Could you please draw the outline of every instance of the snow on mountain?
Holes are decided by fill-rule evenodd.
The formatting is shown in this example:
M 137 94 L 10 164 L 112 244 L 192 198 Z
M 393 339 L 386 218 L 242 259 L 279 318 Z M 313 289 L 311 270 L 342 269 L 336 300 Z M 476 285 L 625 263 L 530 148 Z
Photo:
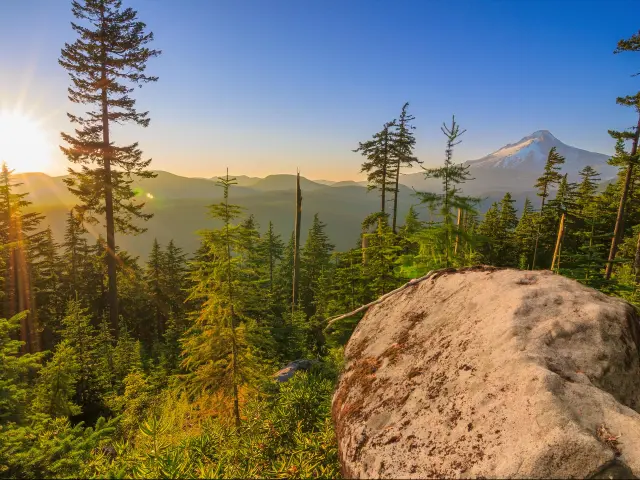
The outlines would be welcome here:
M 556 138 L 547 130 L 539 130 L 523 138 L 516 143 L 507 145 L 496 151 L 480 159 L 466 162 L 470 166 L 475 169 L 497 168 L 502 169 L 512 169 L 531 172 L 542 172 L 550 150 L 555 146 L 558 153 L 565 157 L 565 163 L 562 168 L 562 172 L 568 172 L 569 176 L 575 178 L 577 174 L 584 166 L 589 165 L 598 171 L 604 180 L 614 177 L 617 170 L 607 164 L 608 156 L 603 154 L 588 151 L 567 145 Z

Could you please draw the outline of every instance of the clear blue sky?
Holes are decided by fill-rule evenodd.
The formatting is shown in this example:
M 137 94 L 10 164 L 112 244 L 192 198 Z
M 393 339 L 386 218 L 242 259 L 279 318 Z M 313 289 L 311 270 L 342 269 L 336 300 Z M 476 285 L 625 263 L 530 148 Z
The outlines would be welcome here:
M 140 107 L 151 111 L 152 122 L 148 129 L 127 129 L 117 139 L 139 139 L 144 152 L 154 158 L 153 167 L 189 176 L 214 176 L 229 166 L 232 173 L 262 176 L 269 173 L 294 172 L 298 165 L 306 177 L 336 179 L 359 178 L 360 157 L 350 151 L 398 114 L 403 101 L 411 101 L 411 111 L 417 118 L 418 155 L 429 163 L 440 162 L 445 145 L 438 126 L 454 114 L 467 132 L 455 155 L 459 161 L 478 158 L 534 131 L 547 128 L 564 143 L 609 154 L 614 148 L 606 129 L 630 127 L 634 122 L 634 113 L 616 105 L 614 97 L 640 91 L 640 77 L 629 76 L 640 69 L 640 54 L 612 55 L 618 40 L 640 30 L 640 3 L 634 0 L 440 1 L 325 0 L 321 1 L 255 0 L 124 0 L 124 4 L 134 7 L 156 36 L 155 46 L 165 53 L 150 63 L 149 72 L 160 76 L 160 81 L 136 92 Z M 72 40 L 70 2 L 63 0 L 1 0 L 0 11 L 0 110 L 18 107 L 41 120 L 57 146 L 59 130 L 69 130 L 65 113 L 70 106 L 66 98 L 67 75 L 56 62 L 63 43 Z M 65 163 L 60 154 L 50 173 L 64 173 Z

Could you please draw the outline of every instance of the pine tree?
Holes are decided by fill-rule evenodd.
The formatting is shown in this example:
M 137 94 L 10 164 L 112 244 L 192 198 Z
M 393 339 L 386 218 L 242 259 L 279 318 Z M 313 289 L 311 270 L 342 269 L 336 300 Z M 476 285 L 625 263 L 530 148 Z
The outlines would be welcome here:
M 504 196 L 500 203 L 499 229 L 500 233 L 498 240 L 498 261 L 497 265 L 515 267 L 518 265 L 518 254 L 517 243 L 515 237 L 515 230 L 518 224 L 517 211 L 513 205 L 516 202 L 508 191 Z
M 535 240 L 537 235 L 538 215 L 534 210 L 531 201 L 526 197 L 521 216 L 515 229 L 515 239 L 519 253 L 519 268 L 524 269 L 530 269 L 532 264 L 533 253 L 535 246 Z
M 86 258 L 88 247 L 87 242 L 84 236 L 87 232 L 82 223 L 74 211 L 74 209 L 70 209 L 65 225 L 64 243 L 62 244 L 65 267 L 65 274 L 66 294 L 68 298 L 73 298 L 81 292 L 82 278 L 83 262 Z
M 308 318 L 311 317 L 316 313 L 316 298 L 319 288 L 320 278 L 324 270 L 329 267 L 331 257 L 331 253 L 335 247 L 330 241 L 325 231 L 326 225 L 319 218 L 318 214 L 315 214 L 311 228 L 309 230 L 306 242 L 302 251 L 301 262 L 301 305 Z
M 131 187 L 132 175 L 150 179 L 155 175 L 147 169 L 151 160 L 144 160 L 137 143 L 116 147 L 111 139 L 113 124 L 133 123 L 146 128 L 151 120 L 146 112 L 140 112 L 135 109 L 136 100 L 130 95 L 136 87 L 159 79 L 144 73 L 149 59 L 162 53 L 147 46 L 153 39 L 153 33 L 145 33 L 146 25 L 137 18 L 137 12 L 130 8 L 122 8 L 121 0 L 72 0 L 72 14 L 86 25 L 70 24 L 79 37 L 71 44 L 66 43 L 59 60 L 60 65 L 68 71 L 72 85 L 68 90 L 71 103 L 94 107 L 83 116 L 68 113 L 69 120 L 79 126 L 74 135 L 62 133 L 62 139 L 69 145 L 61 148 L 70 162 L 81 165 L 80 171 L 69 168 L 70 176 L 64 180 L 69 189 L 82 202 L 77 208 L 82 217 L 91 223 L 98 223 L 96 215 L 105 217 L 108 255 L 107 259 L 109 283 L 109 308 L 111 324 L 117 330 L 118 320 L 117 267 L 115 232 L 139 233 L 145 230 L 133 224 L 134 219 L 148 220 L 152 215 L 143 213 L 144 203 L 135 201 L 135 193 Z
M 260 248 L 262 258 L 265 259 L 268 267 L 268 288 L 270 295 L 274 295 L 274 276 L 278 262 L 282 261 L 285 247 L 280 235 L 275 233 L 273 224 L 270 220 L 267 231 L 262 240 Z
M 93 324 L 87 308 L 83 308 L 78 300 L 70 300 L 67 305 L 66 314 L 62 321 L 61 337 L 63 342 L 73 349 L 75 360 L 78 366 L 78 371 L 76 377 L 76 388 L 75 403 L 81 406 L 84 411 L 91 410 L 100 405 L 102 396 L 108 389 L 109 385 L 105 379 L 104 373 L 99 369 L 105 365 L 98 354 L 99 345 L 98 343 L 99 335 Z
M 395 121 L 385 123 L 382 130 L 374 135 L 372 139 L 365 142 L 360 142 L 358 148 L 352 151 L 356 153 L 360 152 L 367 159 L 362 165 L 361 172 L 367 172 L 368 191 L 377 190 L 380 192 L 381 202 L 380 212 L 384 215 L 386 214 L 387 193 L 393 193 L 395 190 L 394 184 L 395 184 L 396 163 L 393 156 L 393 141 L 391 129 L 396 125 Z M 406 139 L 404 144 L 406 150 Z
M 575 202 L 576 200 L 576 206 L 580 216 L 584 218 L 587 214 L 587 211 L 592 204 L 598 187 L 598 183 L 600 176 L 591 166 L 585 166 L 579 173 L 579 175 L 582 179 L 577 188 Z
M 70 417 L 81 413 L 81 407 L 74 403 L 73 399 L 76 393 L 76 387 L 80 371 L 80 366 L 76 359 L 76 352 L 66 341 L 62 341 L 56 347 L 53 357 L 40 371 L 32 407 L 35 412 L 44 413 L 53 417 Z
M 410 123 L 416 118 L 407 111 L 409 104 L 407 101 L 403 106 L 398 120 L 396 124 L 396 128 L 392 135 L 392 144 L 391 148 L 392 154 L 392 158 L 395 163 L 395 171 L 393 175 L 395 179 L 395 183 L 393 195 L 392 231 L 396 234 L 398 204 L 399 188 L 399 180 L 402 167 L 412 168 L 413 164 L 418 164 L 422 163 L 414 156 L 413 151 L 416 141 L 413 131 L 416 128 Z
M 186 255 L 182 249 L 176 246 L 173 240 L 170 240 L 166 248 L 164 255 L 164 264 L 163 266 L 165 283 L 163 289 L 165 295 L 169 310 L 174 316 L 179 329 L 183 329 L 184 325 L 182 319 L 185 309 L 184 305 L 186 298 L 186 282 L 187 278 L 186 261 Z
M 498 238 L 501 233 L 500 224 L 500 208 L 497 202 L 493 202 L 492 204 L 485 214 L 483 219 L 478 228 L 478 233 L 481 237 L 483 241 L 482 253 L 486 263 L 490 265 L 496 265 L 499 258 Z
M 540 217 L 540 221 L 544 216 L 545 203 L 550 194 L 550 192 L 554 185 L 558 185 L 562 180 L 563 176 L 559 173 L 561 166 L 565 161 L 564 157 L 557 153 L 556 148 L 552 147 L 548 155 L 545 165 L 543 175 L 539 177 L 534 187 L 538 189 L 538 194 L 541 198 Z M 531 269 L 535 269 L 538 253 L 538 248 L 542 226 L 543 225 L 539 224 L 535 239 Z
M 216 183 L 223 188 L 223 201 L 210 207 L 211 217 L 222 221 L 223 228 L 201 232 L 211 260 L 198 262 L 193 275 L 194 285 L 188 297 L 200 305 L 195 318 L 195 322 L 185 340 L 183 367 L 189 371 L 189 381 L 192 391 L 217 390 L 231 397 L 233 404 L 233 415 L 236 425 L 240 426 L 240 387 L 254 383 L 257 368 L 247 326 L 254 320 L 246 317 L 247 299 L 252 297 L 250 292 L 251 286 L 240 280 L 253 272 L 247 272 L 248 267 L 243 248 L 246 243 L 246 233 L 242 227 L 233 223 L 241 215 L 241 207 L 229 203 L 229 189 L 236 181 L 227 175 Z
M 457 186 L 471 179 L 468 165 L 453 163 L 453 148 L 461 142 L 460 138 L 466 130 L 461 131 L 453 116 L 450 128 L 444 122 L 441 130 L 447 139 L 447 146 L 445 152 L 444 167 L 423 169 L 426 178 L 433 178 L 442 180 L 442 194 L 427 192 L 418 192 L 417 195 L 423 204 L 427 204 L 430 208 L 437 209 L 443 224 L 437 233 L 442 243 L 444 257 L 442 266 L 449 267 L 453 259 L 453 238 L 456 233 L 460 236 L 464 234 L 454 225 L 454 212 L 458 209 L 471 214 L 475 212 L 474 207 L 479 199 L 461 195 L 461 189 Z
M 401 247 L 397 244 L 395 236 L 386 222 L 378 222 L 378 227 L 375 233 L 371 234 L 365 234 L 370 238 L 367 245 L 368 255 L 368 260 L 364 270 L 364 274 L 368 281 L 368 286 L 375 297 L 381 296 L 399 286 L 402 281 L 396 273 L 396 268 L 398 264 Z
M 0 244 L 3 248 L 0 252 L 4 255 L 2 263 L 5 265 L 2 288 L 3 296 L 3 315 L 8 318 L 24 311 L 30 311 L 29 314 L 21 316 L 22 322 L 20 333 L 20 337 L 23 343 L 23 352 L 37 352 L 40 348 L 39 327 L 37 323 L 37 313 L 33 304 L 32 280 L 29 261 L 29 249 L 31 240 L 38 234 L 37 229 L 43 217 L 39 214 L 34 212 L 25 213 L 25 209 L 32 203 L 26 199 L 27 193 L 15 193 L 15 188 L 21 185 L 13 180 L 11 171 L 4 162 L 0 171 Z
M 58 253 L 59 245 L 54 241 L 52 231 L 49 227 L 31 238 L 29 249 L 29 261 L 33 286 L 32 291 L 35 305 L 37 305 L 37 323 L 43 331 L 41 340 L 44 349 L 52 349 L 55 342 L 56 333 L 60 326 L 60 321 L 64 313 L 64 299 L 62 289 L 62 276 L 61 261 Z
M 621 172 L 624 171 L 624 179 L 620 186 L 619 203 L 611 245 L 605 271 L 605 280 L 609 280 L 611 277 L 616 256 L 619 244 L 622 240 L 624 233 L 625 213 L 633 184 L 634 168 L 638 162 L 638 143 L 640 135 L 640 92 L 635 96 L 622 97 L 617 99 L 617 103 L 626 106 L 635 107 L 639 117 L 637 125 L 634 132 L 623 131 L 623 132 L 610 130 L 609 133 L 616 141 L 616 155 L 610 159 L 609 163 L 620 168 Z M 628 140 L 632 140 L 631 152 L 625 152 L 624 142 Z
M 154 322 L 154 339 L 156 342 L 160 340 L 164 332 L 164 327 L 168 313 L 168 309 L 164 287 L 166 283 L 164 276 L 165 256 L 157 239 L 155 239 L 147 262 L 145 274 L 145 281 L 150 297 L 151 303 L 150 307 L 153 312 Z
M 31 387 L 29 380 L 30 375 L 40 367 L 41 353 L 20 355 L 22 345 L 20 341 L 15 339 L 16 333 L 20 328 L 22 321 L 21 317 L 27 315 L 23 313 L 8 319 L 0 318 L 0 428 L 7 422 L 17 422 L 21 420 L 29 400 Z

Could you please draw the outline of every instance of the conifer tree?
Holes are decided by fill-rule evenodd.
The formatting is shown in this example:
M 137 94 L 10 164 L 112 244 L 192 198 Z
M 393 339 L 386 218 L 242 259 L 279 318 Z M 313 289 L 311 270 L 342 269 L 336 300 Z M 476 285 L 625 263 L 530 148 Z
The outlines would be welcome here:
M 622 240 L 624 231 L 625 211 L 633 184 L 634 168 L 638 162 L 638 143 L 640 135 L 640 92 L 637 95 L 618 98 L 617 103 L 624 106 L 634 107 L 638 115 L 638 123 L 633 132 L 621 131 L 623 132 L 610 130 L 609 133 L 616 141 L 616 155 L 610 159 L 609 163 L 620 168 L 624 172 L 624 180 L 620 186 L 619 202 L 615 225 L 605 271 L 605 280 L 610 280 L 613 271 L 613 267 L 619 244 Z M 631 151 L 627 153 L 624 147 L 624 142 L 631 139 L 632 143 Z
M 132 175 L 143 178 L 151 178 L 155 175 L 147 169 L 152 160 L 144 160 L 137 142 L 117 147 L 111 139 L 112 127 L 117 124 L 131 123 L 144 127 L 149 125 L 150 119 L 147 112 L 139 112 L 136 108 L 136 100 L 130 95 L 135 88 L 159 79 L 145 74 L 148 60 L 160 54 L 159 50 L 150 49 L 147 45 L 153 40 L 153 33 L 145 33 L 146 25 L 138 19 L 136 10 L 123 8 L 121 0 L 72 0 L 72 14 L 83 23 L 71 23 L 78 37 L 72 44 L 66 43 L 59 60 L 60 65 L 68 71 L 72 85 L 68 90 L 68 98 L 72 103 L 85 105 L 91 109 L 83 116 L 68 113 L 69 120 L 78 126 L 74 135 L 62 133 L 62 138 L 67 145 L 61 149 L 70 162 L 81 166 L 81 170 L 68 169 L 70 176 L 64 180 L 69 189 L 81 202 L 77 208 L 82 217 L 91 223 L 98 223 L 97 216 L 105 218 L 108 274 L 109 280 L 109 312 L 112 326 L 117 329 L 118 320 L 117 269 L 115 232 L 139 233 L 145 230 L 132 222 L 136 219 L 148 220 L 151 215 L 143 212 L 144 203 L 135 200 L 135 193 L 131 187 Z
M 43 217 L 39 214 L 34 212 L 25 213 L 25 209 L 32 203 L 26 199 L 27 193 L 16 193 L 15 188 L 21 185 L 13 180 L 11 171 L 4 162 L 0 171 L 0 244 L 4 247 L 1 252 L 4 256 L 2 263 L 5 265 L 2 288 L 3 296 L 3 316 L 12 317 L 21 312 L 29 310 L 29 314 L 21 316 L 22 324 L 20 330 L 20 337 L 23 343 L 23 352 L 35 352 L 39 350 L 39 327 L 36 320 L 36 312 L 32 301 L 33 297 L 29 257 L 30 242 L 37 233 L 37 229 Z
M 33 402 L 33 410 L 54 417 L 70 417 L 81 413 L 81 407 L 74 403 L 73 399 L 76 393 L 76 386 L 81 368 L 76 359 L 76 352 L 65 340 L 57 345 L 52 358 L 40 371 L 37 385 Z
M 233 404 L 233 414 L 236 426 L 240 425 L 239 395 L 241 386 L 252 384 L 258 371 L 247 326 L 253 320 L 246 316 L 248 298 L 253 298 L 250 292 L 252 286 L 240 280 L 253 272 L 246 272 L 249 267 L 243 256 L 247 252 L 242 249 L 247 235 L 242 226 L 234 224 L 241 214 L 241 207 L 229 203 L 229 191 L 235 180 L 227 175 L 216 183 L 223 188 L 223 201 L 210 207 L 210 215 L 224 224 L 220 229 L 202 231 L 203 239 L 209 252 L 210 261 L 199 261 L 193 276 L 194 284 L 189 298 L 199 303 L 194 324 L 184 342 L 184 356 L 183 366 L 190 372 L 189 381 L 192 391 L 218 390 L 231 397 Z
M 536 235 L 537 231 L 538 217 L 529 198 L 526 197 L 521 216 L 515 229 L 515 239 L 519 253 L 519 269 L 529 269 L 531 268 Z
M 392 232 L 396 234 L 399 188 L 399 181 L 402 167 L 410 168 L 415 164 L 422 163 L 414 156 L 413 151 L 416 141 L 413 131 L 416 128 L 410 123 L 416 118 L 408 112 L 409 103 L 407 102 L 403 105 L 395 130 L 392 134 L 392 157 L 395 164 L 395 171 L 393 175 L 395 179 L 395 183 L 393 195 Z
M 312 225 L 309 230 L 306 242 L 302 251 L 301 266 L 301 304 L 305 313 L 309 317 L 314 316 L 316 309 L 316 295 L 318 292 L 320 278 L 323 272 L 329 265 L 332 251 L 335 247 L 330 241 L 325 231 L 326 225 L 319 218 L 318 214 L 315 214 Z
M 401 247 L 397 244 L 395 236 L 386 222 L 379 222 L 375 233 L 366 234 L 369 238 L 367 249 L 368 249 L 368 260 L 363 272 L 368 282 L 368 287 L 375 297 L 381 296 L 397 287 L 402 281 L 396 273 Z
M 21 317 L 26 316 L 25 312 L 8 319 L 0 318 L 0 429 L 5 422 L 16 422 L 22 419 L 30 396 L 29 376 L 39 368 L 42 353 L 20 355 L 22 342 L 15 338 L 22 322 Z
M 500 208 L 497 202 L 493 202 L 492 204 L 485 214 L 483 219 L 478 228 L 478 234 L 482 237 L 483 243 L 483 247 L 482 252 L 486 263 L 492 265 L 496 265 L 498 261 L 499 255 L 497 243 L 498 239 L 497 237 L 501 234 L 500 229 Z
M 83 262 L 86 258 L 88 247 L 87 242 L 84 236 L 87 232 L 73 209 L 70 209 L 65 225 L 64 243 L 62 245 L 66 273 L 67 294 L 69 298 L 74 298 L 81 290 L 83 268 Z
M 559 172 L 565 161 L 564 157 L 557 153 L 556 148 L 552 147 L 548 155 L 545 165 L 543 175 L 539 177 L 534 187 L 538 189 L 538 194 L 541 198 L 540 214 L 539 218 L 541 221 L 544 214 L 545 203 L 550 194 L 550 192 L 554 185 L 558 185 L 562 180 L 562 176 Z M 539 223 L 534 244 L 533 255 L 531 269 L 535 269 L 538 253 L 538 248 L 542 226 Z
M 62 293 L 62 284 L 61 280 L 62 274 L 60 257 L 58 253 L 59 245 L 54 241 L 51 227 L 47 228 L 32 237 L 29 250 L 31 278 L 33 285 L 32 291 L 37 309 L 37 323 L 43 331 L 41 335 L 44 349 L 52 349 L 56 332 L 59 328 L 61 319 L 64 313 L 64 299 Z
M 285 247 L 280 235 L 275 233 L 273 223 L 270 221 L 266 232 L 262 240 L 260 248 L 262 252 L 262 257 L 266 258 L 268 267 L 268 289 L 270 294 L 274 295 L 274 275 L 276 271 L 277 264 L 283 259 L 284 251 Z
M 168 311 L 173 313 L 177 327 L 181 331 L 184 327 L 183 315 L 185 309 L 187 272 L 186 267 L 186 255 L 182 248 L 176 246 L 172 238 L 168 243 L 164 253 L 163 275 L 164 281 L 163 290 L 167 304 Z
M 166 282 L 164 277 L 165 257 L 160 245 L 155 238 L 153 244 L 146 267 L 145 278 L 151 301 L 151 308 L 153 312 L 154 322 L 155 342 L 160 341 L 164 332 L 164 327 L 168 310 L 164 289 Z
M 300 173 L 298 170 L 296 178 L 296 204 L 294 228 L 294 232 L 292 278 L 292 292 L 291 311 L 292 315 L 296 311 L 299 300 L 300 268 L 300 244 L 301 224 L 302 202 L 302 194 L 300 184 Z
M 379 190 L 381 200 L 380 213 L 384 215 L 386 214 L 387 193 L 393 193 L 395 190 L 395 176 L 397 162 L 394 160 L 392 128 L 396 125 L 395 121 L 385 123 L 381 131 L 373 135 L 372 139 L 364 142 L 360 142 L 358 148 L 352 151 L 361 153 L 367 159 L 362 165 L 361 172 L 367 172 L 368 191 L 375 190 Z M 406 138 L 404 148 L 406 150 L 408 144 Z
M 443 248 L 444 259 L 443 263 L 445 267 L 449 267 L 452 261 L 453 251 L 452 253 L 453 238 L 456 233 L 463 235 L 454 225 L 454 212 L 461 208 L 463 212 L 473 213 L 478 199 L 461 195 L 461 189 L 457 186 L 471 179 L 468 165 L 453 163 L 453 148 L 461 142 L 460 138 L 466 130 L 461 131 L 459 126 L 455 121 L 454 116 L 450 127 L 443 123 L 441 130 L 447 139 L 444 166 L 436 168 L 423 168 L 425 177 L 438 179 L 442 180 L 442 193 L 438 194 L 427 192 L 418 192 L 417 194 L 423 204 L 427 204 L 430 208 L 437 209 L 441 218 L 442 226 L 438 235 L 441 237 Z
M 71 300 L 67 303 L 66 314 L 62 321 L 62 328 L 60 334 L 63 342 L 73 349 L 74 359 L 79 367 L 75 377 L 76 395 L 74 395 L 75 402 L 84 410 L 91 409 L 100 404 L 102 394 L 106 392 L 109 386 L 108 377 L 109 371 L 105 372 L 100 369 L 103 365 L 98 355 L 98 332 L 93 325 L 87 309 L 83 307 L 78 300 Z

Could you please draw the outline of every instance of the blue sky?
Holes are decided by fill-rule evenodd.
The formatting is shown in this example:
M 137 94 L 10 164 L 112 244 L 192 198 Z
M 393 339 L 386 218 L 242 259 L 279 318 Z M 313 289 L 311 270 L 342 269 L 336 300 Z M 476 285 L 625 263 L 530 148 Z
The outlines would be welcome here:
M 438 1 L 434 0 L 396 1 L 183 0 L 124 0 L 124 4 L 135 8 L 156 36 L 155 47 L 163 50 L 162 56 L 150 62 L 149 73 L 160 75 L 160 81 L 136 92 L 140 108 L 151 111 L 152 122 L 148 129 L 132 128 L 117 133 L 116 140 L 138 139 L 145 153 L 154 158 L 153 168 L 190 176 L 220 175 L 228 165 L 232 173 L 262 176 L 271 173 L 293 173 L 298 166 L 307 178 L 359 179 L 360 156 L 350 151 L 398 114 L 404 101 L 410 101 L 417 128 L 417 155 L 431 165 L 442 161 L 444 144 L 439 125 L 454 115 L 467 132 L 454 157 L 460 161 L 478 158 L 534 131 L 546 128 L 566 144 L 610 154 L 614 147 L 606 129 L 631 127 L 635 114 L 615 104 L 615 97 L 640 90 L 640 77 L 630 77 L 640 69 L 640 54 L 612 55 L 618 40 L 640 30 L 640 5 L 636 0 Z M 2 0 L 0 19 L 0 110 L 18 108 L 43 121 L 53 147 L 59 143 L 58 131 L 70 129 L 66 119 L 68 78 L 56 60 L 65 41 L 72 41 L 70 1 L 62 0 Z M 65 160 L 57 152 L 48 173 L 64 174 Z

